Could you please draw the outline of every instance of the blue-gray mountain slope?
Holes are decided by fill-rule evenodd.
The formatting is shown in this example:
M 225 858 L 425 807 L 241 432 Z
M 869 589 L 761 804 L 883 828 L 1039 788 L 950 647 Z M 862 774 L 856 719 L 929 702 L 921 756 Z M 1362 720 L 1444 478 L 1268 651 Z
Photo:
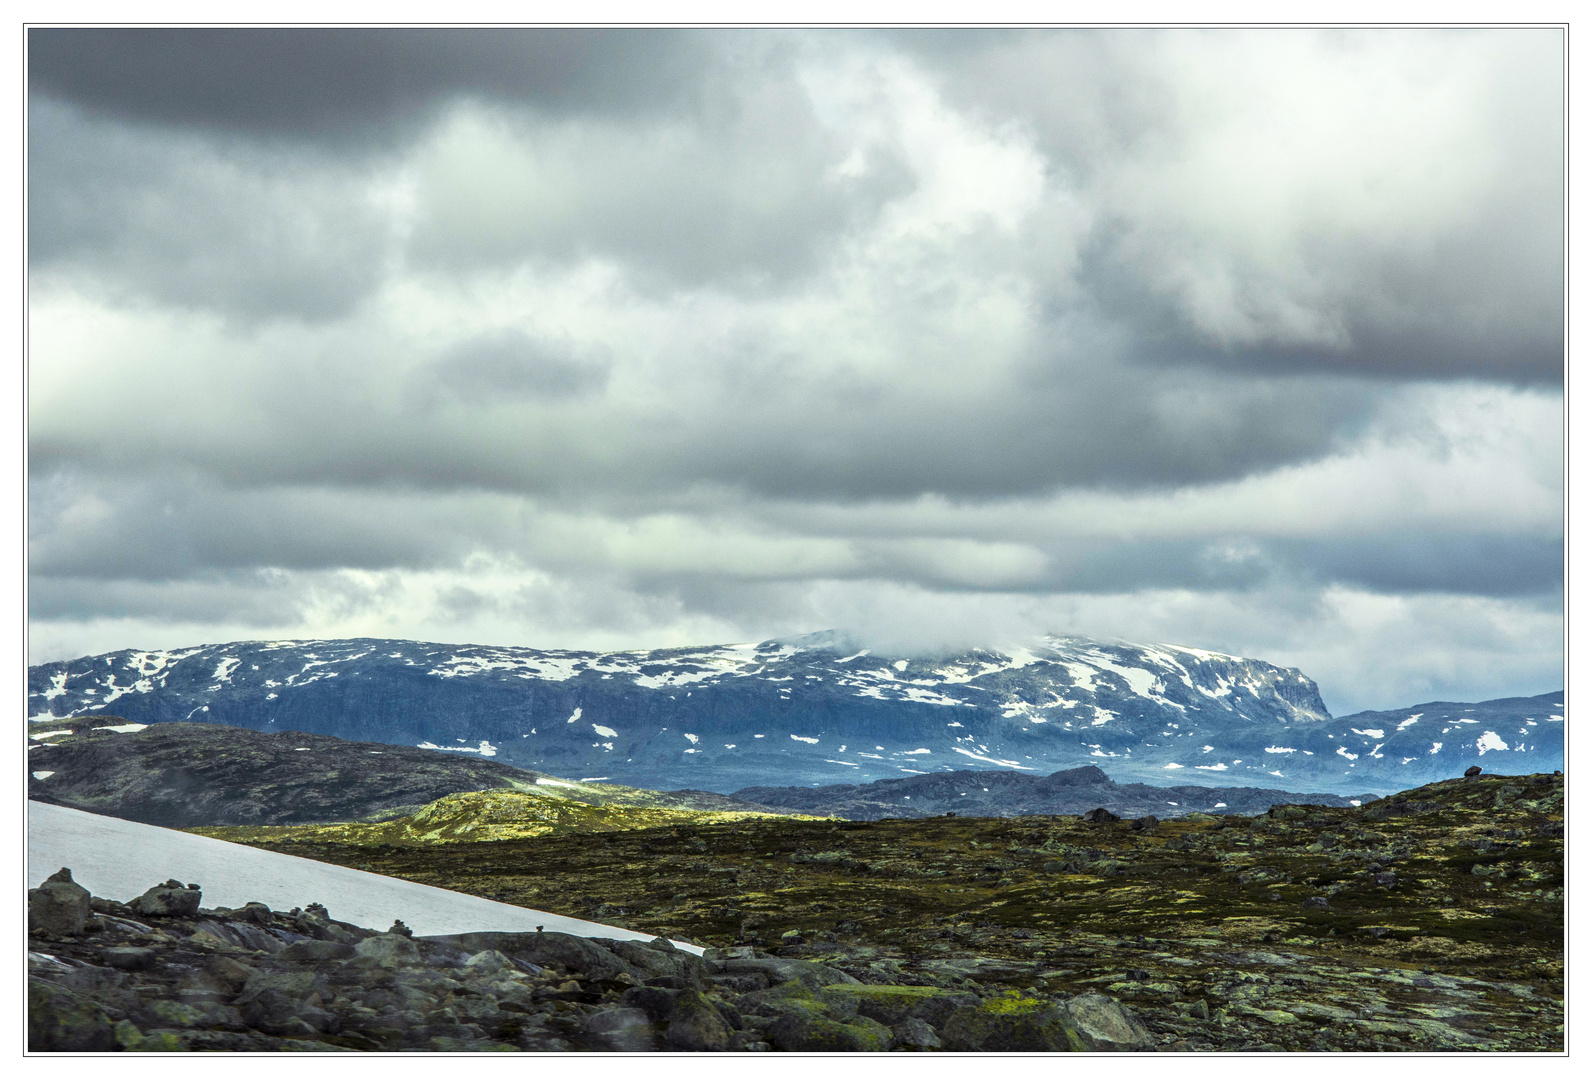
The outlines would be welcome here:
M 517 766 L 644 787 L 731 791 L 753 785 L 848 783 L 969 768 L 1008 769 L 1038 774 L 1098 764 L 1119 780 L 1166 784 L 1256 785 L 1348 793 L 1409 788 L 1480 762 L 1490 772 L 1532 772 L 1562 768 L 1562 709 L 1558 695 L 1452 718 L 1447 733 L 1428 732 L 1432 718 L 1380 712 L 1333 720 L 1306 675 L 1255 660 L 1167 645 L 1143 646 L 1050 636 L 1020 648 L 930 658 L 881 655 L 854 647 L 836 633 L 755 644 L 610 653 L 375 640 L 243 642 L 168 651 L 128 651 L 30 667 L 30 714 L 34 719 L 111 712 L 137 722 L 203 721 L 267 731 L 292 730 L 495 757 Z

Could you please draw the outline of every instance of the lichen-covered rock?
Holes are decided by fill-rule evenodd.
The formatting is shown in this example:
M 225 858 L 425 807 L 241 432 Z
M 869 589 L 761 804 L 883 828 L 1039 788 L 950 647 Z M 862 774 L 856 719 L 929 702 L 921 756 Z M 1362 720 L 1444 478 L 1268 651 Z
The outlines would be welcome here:
M 730 976 L 756 974 L 766 977 L 772 986 L 794 979 L 814 990 L 826 985 L 858 982 L 855 978 L 840 969 L 804 960 L 767 956 L 738 955 L 711 962 L 708 967 L 712 974 Z
M 354 955 L 386 969 L 419 963 L 419 949 L 411 938 L 399 934 L 386 933 L 367 938 L 354 947 Z
M 136 913 L 148 917 L 179 918 L 191 918 L 198 913 L 202 895 L 200 888 L 188 886 L 172 878 L 161 885 L 153 886 L 143 894 L 129 902 L 128 906 Z
M 822 996 L 801 981 L 793 979 L 764 990 L 741 995 L 733 999 L 734 1006 L 743 1013 L 751 1015 L 783 1015 L 789 1013 L 845 1021 L 857 1016 L 857 1001 L 854 997 L 835 994 Z
M 733 1036 L 732 1029 L 712 1003 L 698 991 L 687 989 L 680 992 L 674 1000 L 664 1037 L 666 1042 L 674 1048 L 691 1051 L 721 1051 L 729 1049 Z
M 891 1048 L 921 1049 L 925 1050 L 938 1049 L 943 1045 L 941 1040 L 930 1025 L 924 1021 L 915 1017 L 909 1017 L 892 1027 L 892 1038 Z
M 62 937 L 81 934 L 91 913 L 91 893 L 73 881 L 70 869 L 62 868 L 48 877 L 37 889 L 28 890 L 29 932 L 51 937 Z
M 939 1031 L 946 1048 L 955 1051 L 990 1052 L 1062 1052 L 1087 1050 L 1088 1045 L 1065 1009 L 1045 1000 L 1021 997 L 1013 991 L 985 1001 L 976 1006 L 959 1008 L 950 1015 Z
M 114 1029 L 105 1011 L 97 1005 L 64 988 L 30 976 L 28 1007 L 28 1050 L 36 1052 L 98 1052 L 118 1049 Z
M 957 1008 L 976 1006 L 979 1000 L 976 995 L 938 987 L 920 986 L 874 985 L 855 983 L 823 987 L 819 997 L 833 1008 L 849 1008 L 852 1015 L 863 1015 L 893 1028 L 911 1018 L 916 1018 L 938 1028 Z
M 1142 1052 L 1155 1050 L 1155 1038 L 1139 1019 L 1119 1002 L 1100 994 L 1085 994 L 1066 1000 L 1064 1006 L 1078 1034 L 1082 1036 L 1088 1050 L 1099 1051 Z
M 859 1016 L 848 1023 L 793 1011 L 780 1016 L 767 1029 L 767 1040 L 776 1049 L 789 1052 L 830 1053 L 878 1052 L 888 1049 L 893 1037 L 889 1028 L 869 1018 Z

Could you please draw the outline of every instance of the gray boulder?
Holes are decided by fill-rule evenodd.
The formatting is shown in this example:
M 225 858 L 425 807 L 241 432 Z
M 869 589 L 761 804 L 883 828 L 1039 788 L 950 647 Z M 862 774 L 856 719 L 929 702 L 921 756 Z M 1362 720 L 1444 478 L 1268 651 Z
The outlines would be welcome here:
M 1038 999 L 1020 997 L 1014 994 L 993 998 L 974 1006 L 961 1008 L 952 1013 L 939 1031 L 947 1050 L 968 1052 L 990 1052 L 1047 1053 L 1085 1050 L 1089 1048 L 1066 1009 Z
M 978 1005 L 979 997 L 962 991 L 922 986 L 872 985 L 857 983 L 825 987 L 820 993 L 821 999 L 843 1018 L 840 1010 L 849 1009 L 849 1015 L 863 1015 L 894 1029 L 912 1017 L 936 1027 L 944 1023 L 955 1009 Z
M 768 1042 L 777 1049 L 788 1052 L 835 1053 L 879 1052 L 888 1049 L 894 1036 L 889 1028 L 867 1017 L 858 1016 L 848 1022 L 829 1019 L 820 1015 L 791 1011 L 780 1016 L 768 1027 L 766 1035 Z
M 420 959 L 418 947 L 411 938 L 399 934 L 385 933 L 366 938 L 352 949 L 356 957 L 372 962 L 383 968 L 394 968 L 418 963 Z
M 930 1025 L 924 1021 L 915 1017 L 909 1017 L 892 1028 L 892 1039 L 891 1048 L 924 1049 L 939 1049 L 943 1043 Z
M 664 1037 L 669 1046 L 688 1051 L 721 1051 L 729 1049 L 734 1034 L 728 1023 L 710 1001 L 698 991 L 687 989 L 675 996 Z
M 127 905 L 137 914 L 150 917 L 192 917 L 198 914 L 201 898 L 200 888 L 187 886 L 172 878 L 162 885 L 155 885 Z
M 70 868 L 61 868 L 28 894 L 29 932 L 52 937 L 74 936 L 81 934 L 91 913 L 91 893 L 72 880 Z
M 1100 994 L 1084 994 L 1067 1000 L 1064 1006 L 1076 1030 L 1091 1051 L 1142 1052 L 1154 1051 L 1156 1045 L 1154 1036 L 1132 1012 L 1115 1000 Z
M 621 1006 L 638 1009 L 645 1013 L 651 1021 L 662 1021 L 668 1018 L 673 1009 L 675 997 L 682 991 L 652 986 L 640 986 L 627 989 L 621 997 Z
M 794 979 L 813 991 L 828 985 L 855 983 L 859 981 L 840 969 L 813 962 L 796 959 L 762 956 L 738 956 L 710 962 L 708 968 L 713 974 L 730 976 L 756 974 L 765 976 L 772 987 Z
M 605 946 L 627 964 L 637 976 L 645 981 L 656 979 L 678 979 L 677 988 L 703 988 L 709 970 L 701 958 L 678 949 L 662 938 L 645 943 L 631 940 L 597 939 L 599 944 Z

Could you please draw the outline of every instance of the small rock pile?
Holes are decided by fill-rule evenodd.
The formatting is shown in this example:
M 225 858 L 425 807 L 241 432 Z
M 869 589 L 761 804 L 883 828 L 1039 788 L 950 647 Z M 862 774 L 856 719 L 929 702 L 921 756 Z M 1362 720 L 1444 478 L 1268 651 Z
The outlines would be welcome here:
M 1100 993 L 1061 998 L 1011 990 L 867 982 L 823 963 L 770 955 L 756 948 L 712 949 L 700 958 L 660 938 L 648 942 L 590 939 L 555 933 L 481 933 L 416 939 L 401 922 L 383 933 L 336 920 L 318 903 L 283 913 L 254 902 L 237 909 L 200 907 L 201 887 L 168 880 L 125 904 L 92 896 L 63 868 L 29 894 L 29 1049 L 33 1051 L 717 1051 L 1149 1051 L 1156 1040 L 1132 1012 Z

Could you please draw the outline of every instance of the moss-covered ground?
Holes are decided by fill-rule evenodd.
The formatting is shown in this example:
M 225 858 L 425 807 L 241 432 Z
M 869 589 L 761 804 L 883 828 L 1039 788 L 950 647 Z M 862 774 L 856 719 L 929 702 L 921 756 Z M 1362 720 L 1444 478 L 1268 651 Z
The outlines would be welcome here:
M 1557 1050 L 1562 1047 L 1563 933 L 1562 776 L 1542 775 L 1445 781 L 1357 808 L 1281 807 L 1256 818 L 1193 815 L 1137 831 L 1127 822 L 1092 825 L 1074 817 L 946 818 L 865 822 L 750 817 L 725 821 L 693 820 L 597 833 L 577 829 L 518 839 L 429 841 L 417 830 L 365 835 L 340 826 L 204 832 L 531 907 L 719 946 L 753 942 L 801 956 L 893 962 L 902 982 L 991 981 L 1050 994 L 1099 990 L 1129 1003 L 1172 1049 Z

